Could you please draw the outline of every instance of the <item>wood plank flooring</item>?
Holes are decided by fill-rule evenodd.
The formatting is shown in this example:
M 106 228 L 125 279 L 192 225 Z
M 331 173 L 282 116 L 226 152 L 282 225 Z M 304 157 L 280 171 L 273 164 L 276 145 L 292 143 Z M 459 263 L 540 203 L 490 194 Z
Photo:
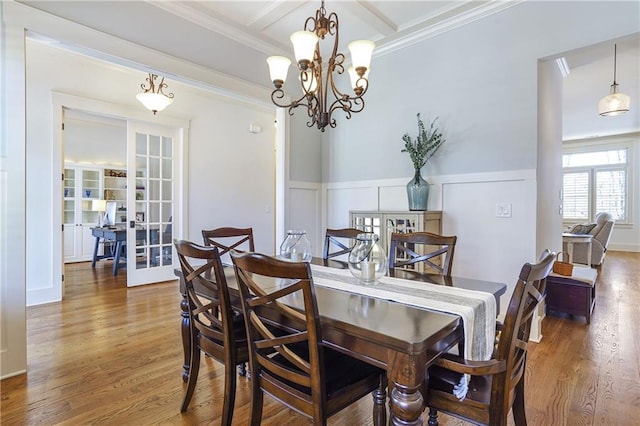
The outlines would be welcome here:
M 28 350 L 28 373 L 1 381 L 1 425 L 185 425 L 220 424 L 223 384 L 223 367 L 210 359 L 203 359 L 197 388 L 188 413 L 180 414 L 179 409 L 183 395 L 179 296 L 177 281 L 126 289 L 124 270 L 117 278 L 111 277 L 111 262 L 99 262 L 95 270 L 87 263 L 66 265 L 66 296 L 63 302 L 27 308 Z M 528 421 L 532 425 L 640 425 L 640 253 L 609 252 L 598 281 L 596 305 L 590 326 L 581 318 L 547 316 L 543 323 L 543 338 L 540 344 L 531 343 L 526 376 Z M 304 425 L 309 423 L 302 417 L 266 396 L 263 425 Z M 371 397 L 365 397 L 352 407 L 331 418 L 330 425 L 371 425 Z M 234 424 L 246 425 L 249 407 L 249 381 L 239 376 Z M 462 425 L 461 421 L 440 415 L 442 425 Z

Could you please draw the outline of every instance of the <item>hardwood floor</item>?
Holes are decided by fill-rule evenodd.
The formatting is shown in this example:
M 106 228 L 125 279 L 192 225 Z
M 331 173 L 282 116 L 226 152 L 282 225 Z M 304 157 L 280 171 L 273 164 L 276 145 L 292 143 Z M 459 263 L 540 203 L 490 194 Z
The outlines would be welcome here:
M 111 276 L 110 262 L 100 262 L 93 271 L 89 263 L 66 265 L 66 296 L 64 302 L 27 308 L 28 350 L 28 373 L 1 381 L 1 425 L 159 424 L 166 425 L 219 424 L 222 406 L 223 370 L 221 365 L 210 359 L 203 359 L 197 388 L 187 414 L 179 413 L 184 387 L 181 377 L 183 359 L 180 335 L 180 298 L 177 281 L 127 289 L 123 272 L 117 279 Z M 598 281 L 597 300 L 591 324 L 586 326 L 583 318 L 547 317 L 543 323 L 543 340 L 540 344 L 531 343 L 527 369 L 526 392 L 529 425 L 637 425 L 640 418 L 640 319 L 640 253 L 609 252 Z M 304 425 L 308 423 L 303 417 L 266 397 L 263 425 Z M 332 425 L 371 425 L 371 397 L 365 397 L 355 405 L 330 419 Z M 246 425 L 249 406 L 249 381 L 239 376 L 234 424 Z M 441 425 L 465 424 L 441 414 Z

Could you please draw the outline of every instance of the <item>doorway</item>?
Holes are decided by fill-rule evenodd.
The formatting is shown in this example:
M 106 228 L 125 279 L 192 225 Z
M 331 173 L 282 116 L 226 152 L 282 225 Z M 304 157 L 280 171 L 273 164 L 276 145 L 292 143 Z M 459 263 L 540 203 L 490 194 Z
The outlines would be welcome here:
M 169 189 L 173 203 L 163 203 L 164 214 L 168 212 L 168 216 L 155 220 L 151 211 L 145 214 L 146 224 L 138 225 L 153 228 L 154 224 L 164 231 L 170 222 L 171 238 L 155 241 L 151 237 L 161 234 L 156 232 L 147 239 L 136 239 L 135 235 L 127 246 L 139 246 L 141 240 L 145 241 L 146 247 L 139 249 L 140 254 L 150 258 L 158 253 L 165 253 L 162 263 L 165 273 L 163 277 L 154 276 L 128 283 L 129 286 L 145 284 L 173 278 L 171 247 L 173 236 L 181 236 L 182 230 L 180 219 L 184 215 L 180 209 L 184 206 L 180 183 L 183 179 L 181 163 L 183 159 L 184 139 L 188 129 L 188 122 L 162 117 L 167 126 L 154 125 L 143 120 L 139 111 L 132 112 L 127 108 L 54 92 L 54 128 L 62 130 L 54 133 L 54 151 L 59 153 L 59 163 L 54 157 L 53 166 L 53 176 L 60 176 L 65 168 L 72 163 L 78 167 L 79 159 L 83 159 L 82 167 L 98 170 L 99 176 L 95 195 L 93 190 L 81 193 L 83 212 L 87 219 L 78 228 L 83 235 L 83 242 L 87 245 L 95 244 L 96 239 L 90 233 L 92 227 L 98 224 L 98 219 L 103 212 L 95 212 L 89 207 L 93 199 L 114 198 L 119 209 L 115 217 L 125 232 L 131 223 L 136 228 L 137 213 L 141 212 L 138 208 L 139 202 L 148 202 L 146 198 L 136 201 L 136 191 L 127 188 L 136 188 L 136 165 L 127 161 L 127 147 L 135 147 L 135 139 L 127 143 L 132 122 L 146 124 L 154 128 L 171 129 L 171 168 Z M 120 142 L 116 143 L 103 138 L 90 150 L 94 152 L 93 163 L 88 162 L 88 153 L 83 157 L 72 155 L 68 152 L 76 152 L 66 148 L 69 128 L 67 115 L 71 116 L 71 137 L 79 139 L 81 151 L 86 149 L 88 144 L 82 146 L 82 141 L 92 138 L 86 133 L 86 127 L 98 127 L 111 126 Z M 60 248 L 53 251 L 53 266 L 59 265 L 61 281 L 57 286 L 61 299 L 64 293 L 64 239 L 67 234 L 54 232 L 52 246 Z M 64 216 L 66 198 L 64 194 L 65 185 L 64 180 L 53 179 L 53 194 L 61 194 L 59 208 L 53 210 L 53 223 L 61 223 L 67 220 Z M 116 174 L 108 178 L 120 177 L 119 173 L 123 173 L 122 185 L 110 183 L 106 189 L 105 174 Z M 79 132 L 81 125 L 75 130 L 73 121 L 81 119 L 92 122 L 92 126 L 84 125 L 85 129 Z M 163 156 L 150 161 L 166 162 L 169 157 Z M 131 168 L 132 182 L 123 177 L 129 174 Z M 103 152 L 104 158 L 95 158 L 97 152 Z M 93 249 L 91 254 L 86 260 L 91 260 L 93 256 Z M 127 208 L 128 204 L 135 205 L 133 209 Z M 165 131 L 156 134 L 166 135 Z M 120 189 L 121 194 L 113 193 Z M 114 151 L 119 153 L 116 158 Z
M 65 108 L 63 112 L 64 116 L 64 134 L 63 155 L 64 163 L 63 202 L 64 247 L 63 251 L 65 265 L 70 263 L 92 261 L 95 242 L 91 228 L 102 225 L 107 201 L 115 201 L 116 220 L 112 225 L 123 226 L 126 222 L 126 177 L 127 157 L 127 133 L 126 120 L 90 113 L 85 111 Z M 101 246 L 99 255 L 113 247 Z

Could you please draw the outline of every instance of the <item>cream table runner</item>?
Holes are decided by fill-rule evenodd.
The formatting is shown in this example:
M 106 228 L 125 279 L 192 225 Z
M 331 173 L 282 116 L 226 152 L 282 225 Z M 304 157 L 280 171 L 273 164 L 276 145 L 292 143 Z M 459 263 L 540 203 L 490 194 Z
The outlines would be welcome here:
M 472 360 L 487 360 L 491 358 L 495 339 L 496 305 L 495 298 L 491 293 L 433 284 L 390 277 L 383 277 L 375 284 L 364 284 L 351 275 L 350 271 L 315 265 L 311 265 L 314 284 L 325 287 L 364 295 L 457 315 L 461 317 L 463 322 L 465 345 L 465 358 Z M 466 394 L 469 377 L 465 376 L 454 392 L 461 400 Z

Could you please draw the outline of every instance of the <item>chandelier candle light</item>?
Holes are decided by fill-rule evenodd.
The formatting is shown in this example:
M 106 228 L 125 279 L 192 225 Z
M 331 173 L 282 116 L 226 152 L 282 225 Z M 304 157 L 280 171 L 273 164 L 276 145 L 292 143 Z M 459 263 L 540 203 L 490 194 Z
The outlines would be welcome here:
M 307 107 L 307 112 L 310 119 L 307 123 L 308 127 L 316 126 L 323 132 L 327 126 L 336 127 L 336 121 L 332 116 L 333 110 L 343 110 L 348 120 L 353 113 L 361 112 L 365 106 L 363 96 L 368 88 L 368 76 L 371 57 L 375 44 L 367 40 L 354 41 L 348 45 L 351 55 L 352 66 L 348 70 L 354 95 L 341 92 L 336 85 L 334 78 L 335 73 L 343 75 L 345 55 L 338 52 L 339 34 L 338 17 L 334 11 L 327 16 L 323 0 L 320 8 L 316 12 L 315 17 L 308 17 L 304 25 L 304 30 L 296 32 L 289 37 L 293 45 L 298 69 L 300 73 L 298 77 L 302 88 L 302 96 L 288 104 L 281 103 L 285 95 L 283 87 L 291 63 L 290 59 L 278 55 L 267 58 L 271 78 L 276 89 L 272 92 L 271 99 L 275 105 L 289 109 L 289 114 L 293 116 L 293 109 L 302 105 Z M 324 40 L 327 34 L 334 37 L 333 49 L 328 61 L 324 64 L 320 49 L 320 40 Z M 333 96 L 331 103 L 329 97 L 330 92 Z
M 136 98 L 148 109 L 153 112 L 154 116 L 159 111 L 163 110 L 173 102 L 174 95 L 173 93 L 165 94 L 164 91 L 168 86 L 164 81 L 164 77 L 161 78 L 160 82 L 156 85 L 156 80 L 159 75 L 149 73 L 145 81 L 149 83 L 149 88 L 145 87 L 145 83 L 140 84 L 143 92 L 136 95 Z
M 616 67 L 617 45 L 614 43 L 614 65 L 613 84 L 611 85 L 610 94 L 602 98 L 599 102 L 599 115 L 604 116 L 612 116 L 624 114 L 630 110 L 630 98 L 627 94 L 618 93 L 618 85 L 616 81 Z

